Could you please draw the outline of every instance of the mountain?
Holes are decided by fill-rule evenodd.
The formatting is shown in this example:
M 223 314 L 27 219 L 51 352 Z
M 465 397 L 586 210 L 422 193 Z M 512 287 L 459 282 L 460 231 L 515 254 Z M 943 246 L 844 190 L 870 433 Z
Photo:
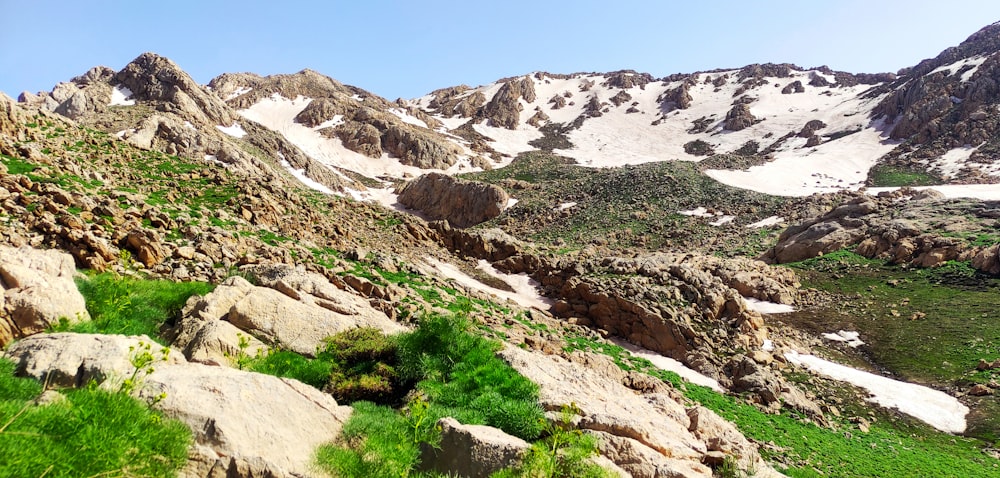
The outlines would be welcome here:
M 994 23 L 951 50 L 897 73 L 857 74 L 785 64 L 759 64 L 658 78 L 636 71 L 561 74 L 536 72 L 476 87 L 452 85 L 416 99 L 391 101 L 310 70 L 284 75 L 225 73 L 201 86 L 170 59 L 146 52 L 118 71 L 99 66 L 48 91 L 0 99 L 0 280 L 5 290 L 0 335 L 14 372 L 72 387 L 116 373 L 138 373 L 113 354 L 153 338 L 176 351 L 131 392 L 196 432 L 184 474 L 197 476 L 299 476 L 315 473 L 314 449 L 324 443 L 357 454 L 357 464 L 397 459 L 363 447 L 385 424 L 345 440 L 340 432 L 351 415 L 404 420 L 404 434 L 445 433 L 456 458 L 426 446 L 418 455 L 444 472 L 476 475 L 455 463 L 486 467 L 493 450 L 530 447 L 499 431 L 534 440 L 594 437 L 602 466 L 623 476 L 779 475 L 778 470 L 851 476 L 956 473 L 987 476 L 998 463 L 988 439 L 997 433 L 998 330 L 987 318 L 997 313 L 987 295 L 1000 284 L 1000 214 L 993 161 L 1000 25 Z M 145 300 L 131 297 L 158 279 L 204 285 L 211 293 L 183 295 L 169 314 L 141 331 L 148 339 L 107 338 L 104 334 L 95 302 L 128 311 Z M 270 373 L 287 373 L 287 364 L 331 362 L 326 373 L 271 382 L 245 370 L 270 358 Z M 74 291 L 74 266 L 89 272 L 79 289 L 106 287 L 118 295 L 102 302 Z M 491 385 L 502 367 L 486 360 L 498 358 L 533 386 Z M 436 430 L 419 414 L 446 410 L 475 429 L 443 419 Z M 224 414 L 227 402 L 260 409 L 260 420 Z M 539 420 L 517 421 L 547 411 L 546 430 L 527 433 Z M 888 443 L 916 453 L 871 454 Z M 505 395 L 511 388 L 534 401 L 524 406 Z M 445 368 L 419 377 L 400 375 L 431 366 Z M 822 355 L 896 380 L 822 360 Z M 419 341 L 425 352 L 406 351 L 406 340 Z M 386 406 L 353 405 L 360 395 Z

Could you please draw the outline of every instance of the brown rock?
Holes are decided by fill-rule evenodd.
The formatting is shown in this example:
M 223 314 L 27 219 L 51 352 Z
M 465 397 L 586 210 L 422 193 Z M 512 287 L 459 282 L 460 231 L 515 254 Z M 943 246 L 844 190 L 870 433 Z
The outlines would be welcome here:
M 504 190 L 494 185 L 463 180 L 438 173 L 429 173 L 407 183 L 397 190 L 399 203 L 409 208 L 420 211 L 433 220 L 445 220 L 457 227 L 470 227 L 498 216 L 507 205 L 510 197 Z

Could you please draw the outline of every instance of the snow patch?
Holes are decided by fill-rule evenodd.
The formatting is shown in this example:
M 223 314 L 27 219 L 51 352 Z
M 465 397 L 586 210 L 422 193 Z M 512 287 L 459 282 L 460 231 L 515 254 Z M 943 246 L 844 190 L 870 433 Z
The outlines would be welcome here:
M 343 115 L 337 114 L 332 118 L 323 122 L 312 129 L 319 130 L 330 127 L 336 127 L 340 125 L 345 123 Z
M 564 210 L 571 208 L 577 205 L 579 203 L 573 202 L 567 202 L 565 203 L 561 203 L 558 207 L 557 209 L 561 211 Z
M 389 108 L 387 111 L 398 117 L 404 122 L 413 125 L 418 126 L 429 129 L 427 124 L 423 121 L 411 115 L 405 110 L 397 108 Z
M 777 216 L 771 216 L 764 219 L 753 223 L 746 226 L 746 228 L 762 228 L 769 227 L 782 224 L 784 223 L 784 218 Z
M 840 330 L 836 333 L 823 333 L 822 337 L 828 340 L 838 342 L 842 342 L 852 348 L 854 348 L 866 344 L 860 340 L 860 333 L 855 331 L 848 331 Z
M 942 431 L 956 434 L 964 432 L 966 428 L 966 419 L 969 409 L 955 398 L 943 392 L 919 385 L 899 381 L 831 362 L 808 354 L 801 354 L 795 351 L 789 351 L 783 355 L 791 363 L 805 367 L 814 372 L 832 379 L 846 382 L 865 389 L 872 395 L 867 400 L 888 408 L 896 408 L 901 412 L 914 417 Z
M 232 126 L 216 126 L 220 131 L 228 135 L 236 138 L 241 139 L 246 136 L 246 132 L 238 122 L 234 122 Z
M 610 338 L 612 342 L 628 351 L 632 356 L 649 360 L 653 365 L 662 370 L 670 371 L 676 373 L 685 380 L 691 383 L 711 388 L 717 392 L 724 393 L 725 391 L 717 381 L 685 366 L 683 363 L 655 352 L 643 348 L 630 343 L 620 338 Z
M 754 298 L 746 298 L 745 296 L 744 300 L 747 305 L 748 309 L 755 311 L 762 314 L 774 314 L 795 312 L 795 308 L 791 305 L 781 304 L 765 301 Z
M 512 207 L 517 204 L 519 200 L 515 198 L 509 198 L 505 206 L 504 205 L 504 209 L 508 209 Z
M 252 91 L 252 87 L 239 87 L 238 89 L 228 95 L 225 99 L 227 101 L 248 93 Z
M 735 216 L 728 215 L 724 215 L 716 220 L 709 223 L 709 225 L 713 226 L 718 227 L 733 221 L 735 218 Z
M 108 106 L 131 106 L 135 105 L 135 100 L 131 99 L 134 93 L 129 88 L 119 85 L 115 85 L 112 90 L 111 96 L 111 100 Z
M 931 189 L 935 190 L 943 194 L 947 198 L 970 198 L 988 201 L 1000 200 L 1000 185 L 994 184 L 973 184 L 969 185 L 943 185 L 916 187 L 911 188 L 916 190 Z M 876 195 L 881 192 L 898 190 L 899 188 L 893 187 L 881 187 L 879 188 L 867 188 L 866 192 L 872 195 Z
M 678 211 L 679 214 L 687 216 L 700 217 L 712 217 L 716 216 L 716 213 L 710 213 L 706 208 L 702 207 L 698 207 L 694 209 Z
M 484 260 L 480 260 L 476 268 L 491 276 L 506 282 L 515 292 L 503 290 L 486 285 L 463 272 L 455 265 L 441 261 L 433 257 L 427 256 L 426 260 L 433 268 L 445 276 L 466 287 L 490 294 L 505 300 L 511 300 L 523 307 L 531 307 L 546 311 L 554 304 L 552 300 L 544 297 L 539 292 L 539 284 L 525 274 L 506 274 L 496 270 L 491 264 Z
M 314 180 L 306 175 L 304 169 L 298 169 L 293 167 L 288 161 L 281 157 L 280 162 L 281 166 L 285 168 L 292 175 L 306 186 L 314 190 L 327 194 L 334 194 L 334 191 L 325 185 Z

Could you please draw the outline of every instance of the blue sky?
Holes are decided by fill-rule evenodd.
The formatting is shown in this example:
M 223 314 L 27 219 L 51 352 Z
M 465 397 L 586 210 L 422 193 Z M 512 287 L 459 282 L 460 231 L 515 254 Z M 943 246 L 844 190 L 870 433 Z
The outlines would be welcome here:
M 918 0 L 754 1 L 579 0 L 572 2 L 507 0 L 502 2 L 361 0 L 316 2 L 296 1 L 102 1 L 0 0 L 0 90 L 14 97 L 23 90 L 42 91 L 100 64 L 119 69 L 144 51 L 153 51 L 172 59 L 202 84 L 223 72 L 292 73 L 307 67 L 390 99 L 417 97 L 438 88 L 460 84 L 481 85 L 500 78 L 541 70 L 558 73 L 634 69 L 658 76 L 765 62 L 791 62 L 805 67 L 824 65 L 851 72 L 895 71 L 956 45 L 984 25 L 1000 20 L 1000 2 L 955 0 L 947 2 Z

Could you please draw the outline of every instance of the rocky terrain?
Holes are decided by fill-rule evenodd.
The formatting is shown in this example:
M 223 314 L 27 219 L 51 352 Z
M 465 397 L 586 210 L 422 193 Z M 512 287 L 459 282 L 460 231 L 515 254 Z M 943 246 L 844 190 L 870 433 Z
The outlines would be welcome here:
M 326 372 L 317 383 L 276 370 L 253 369 L 268 359 L 319 363 L 369 339 L 333 339 L 359 331 L 404 342 L 441 316 L 467 319 L 475 336 L 496 340 L 489 354 L 535 385 L 546 431 L 527 438 L 486 419 L 464 424 L 458 405 L 420 440 L 421 407 L 436 407 L 434 389 L 396 381 L 376 393 L 387 414 L 415 421 L 421 471 L 483 477 L 537 458 L 537 449 L 567 436 L 594 440 L 586 461 L 611 476 L 809 476 L 842 472 L 831 458 L 894 443 L 921 456 L 966 460 L 929 465 L 907 454 L 861 460 L 846 476 L 901 476 L 900 468 L 933 476 L 937 466 L 987 476 L 1000 464 L 989 440 L 1000 428 L 992 419 L 1000 359 L 989 323 L 967 337 L 941 312 L 942 329 L 926 328 L 927 311 L 913 311 L 914 329 L 963 349 L 945 365 L 899 363 L 896 345 L 850 346 L 847 331 L 821 341 L 822 326 L 847 324 L 848 301 L 856 301 L 873 324 L 860 328 L 866 340 L 927 292 L 917 269 L 962 271 L 961 288 L 989 290 L 1000 271 L 997 202 L 956 196 L 971 189 L 858 190 L 916 178 L 951 184 L 994 183 L 992 109 L 1000 99 L 993 79 L 1000 27 L 991 25 L 939 56 L 894 74 L 853 74 L 781 63 L 659 77 L 633 72 L 557 74 L 538 72 L 478 87 L 448 87 L 414 100 L 390 101 L 309 70 L 287 75 L 224 74 L 201 86 L 173 62 L 150 52 L 117 71 L 99 66 L 48 91 L 0 99 L 0 343 L 17 376 L 39 380 L 51 401 L 82 388 L 129 394 L 192 432 L 182 477 L 325 476 L 318 452 L 364 454 L 368 438 L 356 431 L 371 409 L 344 391 L 342 372 Z M 936 431 L 917 414 L 871 405 L 865 392 L 802 364 L 813 353 L 945 390 L 962 412 L 959 427 Z M 86 287 L 97 282 L 204 284 L 205 293 L 185 293 L 169 314 L 135 335 L 101 330 L 106 309 L 133 311 L 130 291 L 101 302 Z M 861 259 L 868 285 L 869 298 L 842 281 Z M 908 293 L 883 312 L 874 302 L 885 287 Z M 382 381 L 412 364 L 376 365 Z M 492 407 L 487 416 L 518 413 Z

